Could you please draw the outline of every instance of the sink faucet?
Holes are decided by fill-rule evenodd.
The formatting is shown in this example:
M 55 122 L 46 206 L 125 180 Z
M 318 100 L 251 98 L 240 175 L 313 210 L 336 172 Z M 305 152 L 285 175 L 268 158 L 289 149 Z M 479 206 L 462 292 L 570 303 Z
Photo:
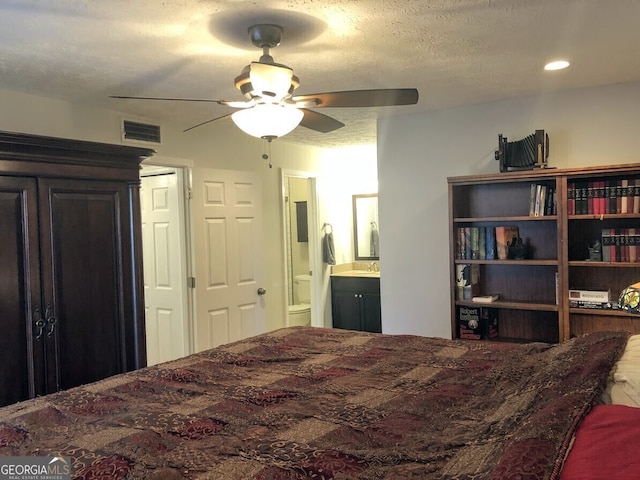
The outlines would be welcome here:
M 372 261 L 369 265 L 367 270 L 370 272 L 375 272 L 379 271 L 379 266 L 376 262 Z

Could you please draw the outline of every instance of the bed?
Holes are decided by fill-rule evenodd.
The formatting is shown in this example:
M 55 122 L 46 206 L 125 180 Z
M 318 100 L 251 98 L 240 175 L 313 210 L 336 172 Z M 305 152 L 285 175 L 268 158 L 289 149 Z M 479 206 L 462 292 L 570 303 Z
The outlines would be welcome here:
M 67 456 L 72 464 L 72 478 L 81 479 L 374 479 L 572 479 L 588 460 L 577 460 L 579 470 L 565 471 L 579 441 L 578 426 L 600 410 L 604 419 L 619 418 L 621 424 L 631 419 L 623 412 L 607 412 L 607 407 L 630 409 L 638 422 L 638 409 L 628 405 L 603 405 L 602 399 L 613 392 L 604 388 L 613 377 L 630 335 L 608 331 L 579 337 L 558 345 L 465 341 L 306 327 L 295 327 L 278 330 L 169 362 L 0 409 L 0 456 Z

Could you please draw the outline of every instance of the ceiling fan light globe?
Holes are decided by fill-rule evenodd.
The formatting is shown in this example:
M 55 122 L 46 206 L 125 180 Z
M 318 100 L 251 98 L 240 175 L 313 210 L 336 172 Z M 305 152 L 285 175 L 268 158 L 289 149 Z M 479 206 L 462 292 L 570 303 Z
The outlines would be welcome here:
M 304 112 L 300 109 L 288 107 L 276 104 L 259 104 L 251 108 L 236 111 L 231 117 L 236 126 L 246 133 L 257 138 L 274 138 L 281 137 L 289 133 L 299 125 L 303 118 Z

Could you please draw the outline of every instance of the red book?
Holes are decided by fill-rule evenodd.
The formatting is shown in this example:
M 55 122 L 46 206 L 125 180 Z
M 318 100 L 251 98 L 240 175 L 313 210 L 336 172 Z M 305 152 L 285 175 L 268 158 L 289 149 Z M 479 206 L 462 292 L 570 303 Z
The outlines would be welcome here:
M 626 194 L 627 198 L 627 207 L 625 213 L 633 213 L 634 207 L 634 199 L 635 183 L 635 179 L 627 179 L 627 190 Z
M 600 214 L 606 214 L 607 212 L 608 195 L 607 194 L 607 181 L 603 180 L 599 182 L 599 189 L 600 195 L 599 199 L 600 205 Z
M 636 235 L 636 228 L 630 228 L 626 231 L 628 231 L 628 236 L 627 243 L 629 251 L 629 257 L 628 262 L 637 262 L 638 260 L 637 256 Z

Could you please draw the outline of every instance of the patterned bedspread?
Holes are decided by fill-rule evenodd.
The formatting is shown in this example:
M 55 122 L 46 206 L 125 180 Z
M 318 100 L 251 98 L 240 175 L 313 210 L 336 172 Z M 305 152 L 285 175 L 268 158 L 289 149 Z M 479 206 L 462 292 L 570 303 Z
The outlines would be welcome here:
M 572 434 L 603 388 L 608 373 L 627 341 L 626 333 L 597 333 L 558 345 L 491 343 L 363 333 L 305 327 L 279 330 L 160 365 L 106 379 L 96 383 L 0 409 L 0 456 L 62 455 L 72 457 L 73 478 L 92 479 L 368 479 L 554 479 L 558 474 Z

